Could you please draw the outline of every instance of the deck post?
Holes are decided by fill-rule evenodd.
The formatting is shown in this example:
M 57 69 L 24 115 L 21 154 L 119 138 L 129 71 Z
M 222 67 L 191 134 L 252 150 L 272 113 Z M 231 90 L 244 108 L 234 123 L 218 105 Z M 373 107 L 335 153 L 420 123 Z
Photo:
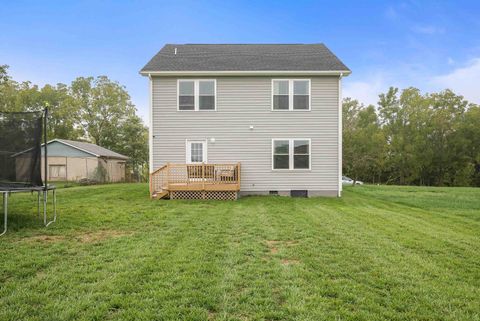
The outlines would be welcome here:
M 171 188 L 170 187 L 170 162 L 167 162 L 167 168 L 166 173 L 167 173 L 166 177 L 166 181 L 167 189 Z
M 149 175 L 149 186 L 150 198 L 152 198 L 153 197 L 152 192 L 152 179 L 153 177 L 151 172 Z
M 241 164 L 239 161 L 237 164 L 238 171 L 237 172 L 237 182 L 238 190 L 240 190 L 241 182 Z
M 205 178 L 206 180 L 205 173 L 205 164 L 206 163 L 202 162 L 202 188 L 203 192 L 205 189 Z

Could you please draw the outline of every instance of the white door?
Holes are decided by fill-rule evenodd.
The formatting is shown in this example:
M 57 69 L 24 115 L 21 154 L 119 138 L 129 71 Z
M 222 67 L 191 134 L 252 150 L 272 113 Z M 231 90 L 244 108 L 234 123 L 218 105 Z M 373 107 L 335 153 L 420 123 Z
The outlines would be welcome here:
M 203 163 L 201 162 L 206 163 L 207 161 L 207 143 L 206 141 L 196 140 L 189 140 L 187 141 L 186 150 L 186 161 L 188 164 Z

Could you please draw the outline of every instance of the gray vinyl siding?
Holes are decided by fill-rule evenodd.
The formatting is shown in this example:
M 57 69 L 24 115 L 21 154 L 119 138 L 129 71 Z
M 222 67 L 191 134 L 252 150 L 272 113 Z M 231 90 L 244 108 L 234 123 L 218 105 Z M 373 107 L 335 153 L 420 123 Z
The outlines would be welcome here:
M 288 191 L 294 189 L 305 189 L 315 191 L 339 191 L 338 136 L 339 117 L 338 94 L 338 77 L 304 77 L 311 80 L 311 111 L 271 111 L 271 77 L 216 77 L 217 89 L 217 111 L 177 111 L 177 78 L 165 77 L 152 77 L 153 94 L 152 98 L 153 170 L 168 162 L 179 163 L 186 163 L 186 140 L 207 140 L 208 163 L 233 163 L 240 162 L 242 166 L 242 178 L 241 190 L 256 192 L 275 190 L 280 191 Z M 311 138 L 311 170 L 272 171 L 272 142 L 273 138 Z M 211 143 L 209 138 L 215 138 L 215 142 Z M 252 131 L 249 126 L 255 126 Z M 283 79 L 287 77 L 274 77 Z

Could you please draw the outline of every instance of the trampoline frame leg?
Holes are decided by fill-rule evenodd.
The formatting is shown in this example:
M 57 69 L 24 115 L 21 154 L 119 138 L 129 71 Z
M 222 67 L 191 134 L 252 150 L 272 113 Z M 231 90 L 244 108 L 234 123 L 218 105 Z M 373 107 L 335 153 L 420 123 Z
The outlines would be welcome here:
M 0 236 L 3 236 L 7 231 L 8 212 L 8 192 L 3 192 L 3 203 L 4 221 L 4 229 Z
M 40 191 L 37 191 L 37 210 L 38 218 L 40 218 Z
M 53 219 L 47 222 L 47 211 L 48 191 L 43 191 L 43 219 L 45 227 L 47 227 L 51 224 L 55 222 L 57 217 L 56 202 L 56 191 L 54 188 L 52 191 L 52 196 L 53 211 L 54 211 L 53 215 Z M 4 223 L 3 230 L 0 234 L 0 237 L 6 234 L 8 226 L 8 206 L 9 192 L 2 191 L 1 193 L 3 197 L 3 213 Z M 40 196 L 41 192 L 38 190 L 37 201 L 37 212 L 40 217 Z
M 56 191 L 54 188 L 52 191 L 53 197 L 52 199 L 54 214 L 53 220 L 51 220 L 47 222 L 47 211 L 48 195 L 48 191 L 44 191 L 43 193 L 44 213 L 44 223 L 45 227 L 47 227 L 51 224 L 55 222 L 56 222 L 57 213 L 56 212 Z

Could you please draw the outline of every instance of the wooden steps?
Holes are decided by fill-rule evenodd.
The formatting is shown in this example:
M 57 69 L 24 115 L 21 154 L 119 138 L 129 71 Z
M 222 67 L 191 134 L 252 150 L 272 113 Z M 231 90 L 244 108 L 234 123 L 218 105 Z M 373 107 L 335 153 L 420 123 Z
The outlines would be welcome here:
M 155 192 L 152 194 L 152 198 L 156 199 L 160 199 L 165 198 L 169 195 L 169 192 L 167 191 L 157 191 L 159 192 Z

